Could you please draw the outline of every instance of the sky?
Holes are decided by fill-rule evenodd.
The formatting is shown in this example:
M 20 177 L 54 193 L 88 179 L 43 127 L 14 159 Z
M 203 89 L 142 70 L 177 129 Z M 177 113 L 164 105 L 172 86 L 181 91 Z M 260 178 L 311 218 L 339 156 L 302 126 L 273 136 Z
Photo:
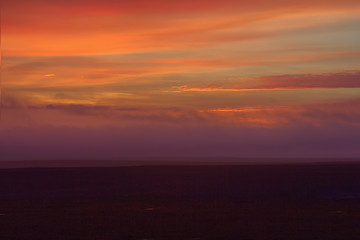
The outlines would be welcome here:
M 107 0 L 6 0 L 1 2 L 1 105 L 0 128 L 0 160 L 120 159 L 129 157 L 194 158 L 200 157 L 227 158 L 266 158 L 270 159 L 289 158 L 360 158 L 360 2 L 356 0 L 192 0 L 135 0 L 129 1 Z

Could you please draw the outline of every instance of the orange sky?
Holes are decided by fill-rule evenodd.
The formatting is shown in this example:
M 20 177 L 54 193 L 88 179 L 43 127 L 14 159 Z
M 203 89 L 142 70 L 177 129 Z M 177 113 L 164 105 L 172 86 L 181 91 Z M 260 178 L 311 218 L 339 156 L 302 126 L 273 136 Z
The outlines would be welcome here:
M 2 128 L 44 126 L 79 127 L 86 122 L 86 126 L 104 127 L 109 125 L 116 126 L 138 122 L 149 125 L 160 122 L 179 125 L 189 122 L 200 125 L 205 122 L 222 126 L 230 123 L 251 128 L 273 128 L 306 124 L 317 127 L 336 122 L 348 126 L 358 126 L 358 122 L 352 118 L 358 114 L 354 104 L 360 99 L 360 29 L 360 2 L 356 0 L 286 0 L 241 1 L 235 0 L 189 0 L 177 1 L 161 0 L 153 1 L 79 0 L 71 1 L 49 0 L 5 0 L 2 4 L 1 15 L 2 51 L 2 109 Z M 322 113 L 311 115 L 315 110 Z
M 259 3 L 252 1 L 172 1 L 141 1 L 121 2 L 108 0 L 104 1 L 37 1 L 5 1 L 2 7 L 2 22 L 3 88 L 9 93 L 32 99 L 32 104 L 43 105 L 49 102 L 63 104 L 101 103 L 104 99 L 87 99 L 89 94 L 102 98 L 138 99 L 136 104 L 146 104 L 150 101 L 179 97 L 171 95 L 180 87 L 184 90 L 221 89 L 235 90 L 242 89 L 340 88 L 358 88 L 358 67 L 360 56 L 359 37 L 360 9 L 358 1 L 263 1 Z M 56 99 L 57 94 L 70 96 L 69 89 L 85 97 L 63 100 Z M 343 89 L 339 89 L 339 96 L 343 96 Z M 331 93 L 330 99 L 337 96 Z M 91 93 L 86 88 L 92 88 Z

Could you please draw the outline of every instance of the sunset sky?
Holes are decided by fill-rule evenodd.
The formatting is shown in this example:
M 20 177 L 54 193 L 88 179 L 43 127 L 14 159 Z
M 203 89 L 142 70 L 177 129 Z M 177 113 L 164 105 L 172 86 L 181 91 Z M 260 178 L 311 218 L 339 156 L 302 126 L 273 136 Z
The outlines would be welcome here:
M 109 0 L 4 0 L 1 7 L 1 91 L 0 160 L 87 159 L 119 159 L 129 157 L 193 157 L 284 158 L 301 157 L 329 158 L 360 157 L 360 0 L 169 0 L 133 0 L 129 1 Z

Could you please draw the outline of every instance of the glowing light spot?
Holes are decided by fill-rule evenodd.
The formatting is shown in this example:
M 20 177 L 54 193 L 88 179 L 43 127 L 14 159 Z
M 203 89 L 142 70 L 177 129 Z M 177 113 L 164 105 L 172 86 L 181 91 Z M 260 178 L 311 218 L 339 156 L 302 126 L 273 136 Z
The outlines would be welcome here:
M 43 76 L 47 77 L 55 77 L 57 75 L 53 74 L 47 74 Z
M 148 208 L 143 209 L 146 211 L 154 211 L 156 209 L 152 207 Z

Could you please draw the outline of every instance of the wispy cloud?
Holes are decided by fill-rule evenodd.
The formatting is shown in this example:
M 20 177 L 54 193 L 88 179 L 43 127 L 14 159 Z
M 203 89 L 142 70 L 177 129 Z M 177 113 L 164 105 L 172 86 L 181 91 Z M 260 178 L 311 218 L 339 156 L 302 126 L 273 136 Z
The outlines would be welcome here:
M 190 87 L 185 85 L 183 86 L 174 86 L 172 90 L 167 90 L 164 92 L 173 92 L 177 93 L 184 92 L 235 92 L 258 91 L 270 91 L 285 90 L 308 89 L 350 88 L 360 88 L 360 71 L 353 71 L 351 72 L 345 72 L 321 74 L 293 75 L 265 76 L 251 79 L 246 79 L 247 83 L 252 82 L 253 87 L 247 87 L 243 88 L 239 87 L 219 87 L 221 86 L 213 87 Z M 236 84 L 233 80 L 231 84 Z
M 274 156 L 291 149 L 286 153 L 315 153 L 316 131 L 320 131 L 321 155 L 327 152 L 328 132 L 334 133 L 330 146 L 342 146 L 336 153 L 356 149 L 360 119 L 359 104 L 360 74 L 359 70 L 360 50 L 359 40 L 360 4 L 359 0 L 265 0 L 261 1 L 215 0 L 150 1 L 146 0 L 121 1 L 115 0 L 51 0 L 10 0 L 2 3 L 2 80 L 2 100 L 0 152 L 7 151 L 9 157 L 20 146 L 27 146 L 26 156 L 41 156 L 45 146 L 50 147 L 54 155 L 68 157 L 80 152 L 86 157 L 94 155 L 85 153 L 87 149 L 98 156 L 118 156 L 120 152 L 128 154 L 167 154 L 172 152 L 180 156 L 185 149 L 189 155 L 204 154 L 224 154 L 240 156 L 243 151 L 250 155 L 261 151 L 264 156 Z M 341 144 L 336 136 L 353 142 Z M 302 139 L 292 143 L 294 133 Z M 31 147 L 38 144 L 37 153 Z M 50 134 L 53 142 L 49 142 Z

